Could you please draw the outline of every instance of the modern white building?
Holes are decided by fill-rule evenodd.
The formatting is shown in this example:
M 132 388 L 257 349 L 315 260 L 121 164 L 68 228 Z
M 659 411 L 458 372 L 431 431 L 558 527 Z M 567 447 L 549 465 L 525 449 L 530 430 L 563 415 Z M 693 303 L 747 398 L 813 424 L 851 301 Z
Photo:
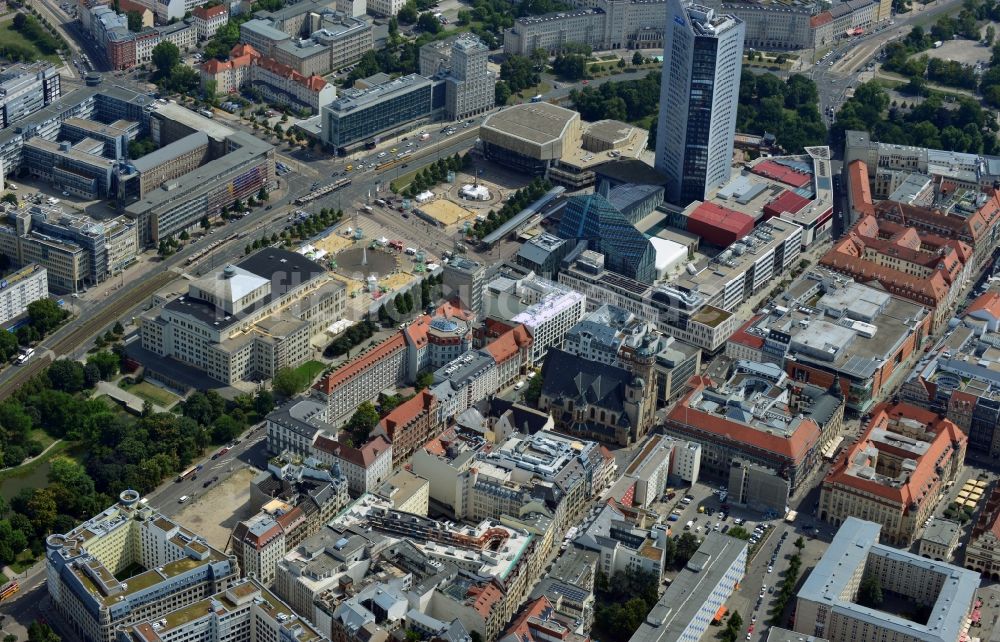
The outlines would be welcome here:
M 566 286 L 532 275 L 519 279 L 501 275 L 486 285 L 483 304 L 485 316 L 512 324 L 523 324 L 532 336 L 532 343 L 529 364 L 540 363 L 549 347 L 562 347 L 564 338 L 569 329 L 582 319 L 586 308 L 586 296 Z
M 733 153 L 744 39 L 744 23 L 731 15 L 717 13 L 712 9 L 682 0 L 668 0 L 669 9 L 666 24 L 658 131 L 655 167 L 670 180 L 665 187 L 665 198 L 672 203 L 685 205 L 695 200 L 704 200 L 711 191 L 729 180 Z
M 26 312 L 29 304 L 48 297 L 48 285 L 47 270 L 42 266 L 32 263 L 11 274 L 0 280 L 0 323 L 4 323 Z

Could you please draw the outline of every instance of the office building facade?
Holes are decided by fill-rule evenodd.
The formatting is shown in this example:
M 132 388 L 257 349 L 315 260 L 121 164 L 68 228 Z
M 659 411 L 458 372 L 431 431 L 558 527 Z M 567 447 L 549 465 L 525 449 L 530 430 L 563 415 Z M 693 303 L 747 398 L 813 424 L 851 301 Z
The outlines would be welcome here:
M 667 176 L 666 200 L 683 206 L 694 200 L 704 200 L 711 191 L 729 179 L 733 152 L 745 28 L 743 22 L 732 15 L 718 14 L 714 10 L 698 5 L 685 4 L 680 0 L 670 0 L 665 42 L 660 105 L 655 167 Z
M 146 505 L 135 490 L 121 492 L 118 503 L 66 533 L 49 535 L 46 539 L 46 582 L 48 594 L 56 611 L 75 635 L 89 642 L 114 642 L 119 626 L 158 618 L 179 607 L 187 606 L 226 589 L 239 578 L 236 560 L 207 545 L 204 540 Z M 142 571 L 120 582 L 115 576 L 137 565 Z
M 324 268 L 302 256 L 285 250 L 268 249 L 249 256 L 241 262 L 207 274 L 189 284 L 187 293 L 143 314 L 141 326 L 142 348 L 159 357 L 168 357 L 201 371 L 215 380 L 229 383 L 257 376 L 272 378 L 279 369 L 298 365 L 312 354 L 310 340 L 344 315 L 346 297 L 343 283 L 329 278 Z M 147 364 L 147 369 L 155 369 L 156 364 Z

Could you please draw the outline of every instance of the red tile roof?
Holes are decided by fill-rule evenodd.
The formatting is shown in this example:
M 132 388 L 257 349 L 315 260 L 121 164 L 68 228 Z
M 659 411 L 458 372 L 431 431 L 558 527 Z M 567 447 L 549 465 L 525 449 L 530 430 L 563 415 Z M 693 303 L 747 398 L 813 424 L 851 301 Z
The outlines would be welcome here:
M 306 516 L 303 510 L 300 507 L 296 506 L 287 512 L 277 516 L 275 519 L 284 531 L 287 532 L 293 530 L 306 521 Z
M 436 406 L 436 397 L 427 390 L 423 390 L 410 399 L 399 405 L 383 418 L 380 423 L 391 441 L 394 441 L 396 428 L 409 423 L 420 416 L 432 412 Z
M 220 4 L 212 7 L 206 8 L 202 6 L 197 7 L 192 11 L 192 15 L 203 20 L 207 20 L 224 14 L 228 14 L 228 11 L 225 5 Z
M 499 364 L 506 362 L 509 358 L 515 358 L 521 351 L 530 347 L 533 339 L 523 324 L 518 325 L 502 334 L 484 348 L 493 356 L 495 361 Z
M 850 188 L 849 198 L 851 207 L 859 212 L 863 215 L 874 215 L 875 213 L 871 192 L 867 164 L 859 160 L 855 160 L 850 163 L 848 167 L 848 180 Z
M 151 9 L 139 3 L 132 0 L 119 0 L 118 10 L 123 13 L 127 13 L 131 11 L 134 11 L 142 14 Z
M 891 220 L 904 225 L 930 231 L 946 237 L 975 242 L 988 235 L 993 226 L 1000 222 L 1000 193 L 993 193 L 976 212 L 967 217 L 943 213 L 937 210 L 890 201 L 882 201 L 875 206 L 876 214 L 879 219 Z
M 833 21 L 833 16 L 828 10 L 823 12 L 815 15 L 810 18 L 810 27 L 813 29 L 822 25 L 827 24 Z
M 529 642 L 559 640 L 578 642 L 589 642 L 590 638 L 572 633 L 568 627 L 557 619 L 559 617 L 550 601 L 543 595 L 533 601 L 527 603 L 506 629 L 501 637 L 505 639 L 512 637 L 520 642 Z
M 860 282 L 876 281 L 889 292 L 917 302 L 935 307 L 945 300 L 952 284 L 961 272 L 963 265 L 956 250 L 939 237 L 918 234 L 911 228 L 903 228 L 870 216 L 863 216 L 849 233 L 831 248 L 821 259 L 821 264 L 834 270 L 848 274 Z M 919 277 L 902 270 L 883 265 L 865 255 L 871 252 L 923 265 L 934 270 L 928 277 Z M 936 243 L 939 238 L 944 245 L 936 246 L 945 252 L 945 256 L 915 248 Z
M 689 218 L 741 236 L 748 234 L 753 228 L 753 218 L 745 214 L 710 202 L 705 202 L 698 206 L 690 213 Z
M 373 349 L 356 358 L 340 368 L 327 375 L 314 385 L 314 389 L 328 395 L 345 382 L 365 372 L 372 364 L 397 352 L 406 348 L 406 341 L 402 332 L 398 332 L 378 345 Z
M 369 468 L 375 461 L 379 455 L 390 448 L 390 443 L 381 435 L 376 435 L 360 448 L 355 448 L 336 440 L 331 439 L 323 435 L 319 435 L 314 442 L 314 447 L 320 450 L 365 469 Z
M 472 585 L 468 590 L 468 596 L 474 598 L 473 606 L 483 619 L 487 620 L 495 606 L 503 597 L 503 590 L 493 579 L 482 585 Z
M 983 294 L 978 297 L 970 304 L 965 313 L 967 315 L 974 312 L 986 312 L 995 319 L 1000 319 L 1000 293 L 991 291 Z
M 708 413 L 689 407 L 691 397 L 713 383 L 709 376 L 695 375 L 688 382 L 689 390 L 674 406 L 667 416 L 668 421 L 679 426 L 687 426 L 709 433 L 733 443 L 736 448 L 754 447 L 793 460 L 797 465 L 818 442 L 821 432 L 819 426 L 811 419 L 803 419 L 796 430 L 788 437 L 770 433 L 719 415 Z
M 791 191 L 785 190 L 776 198 L 772 200 L 763 207 L 763 211 L 768 218 L 780 216 L 784 212 L 795 214 L 811 203 L 811 200 L 801 195 Z
M 893 404 L 883 403 L 874 410 L 870 421 L 862 437 L 850 447 L 843 451 L 824 481 L 824 486 L 834 484 L 868 494 L 873 494 L 896 504 L 904 510 L 909 510 L 910 504 L 917 504 L 936 495 L 941 479 L 937 468 L 946 468 L 949 458 L 960 456 L 967 438 L 957 425 L 929 410 L 905 403 Z M 887 452 L 896 452 L 901 458 L 916 459 L 916 466 L 905 482 L 895 488 L 877 481 L 858 477 L 850 472 L 850 467 L 868 446 Z M 901 450 L 876 439 L 873 433 L 877 428 L 890 429 L 893 422 L 902 418 L 914 420 L 924 425 L 934 436 L 926 451 L 920 457 L 907 450 Z M 952 450 L 954 444 L 960 444 L 957 450 Z
M 758 350 L 762 348 L 765 340 L 761 337 L 747 332 L 747 330 L 759 321 L 764 315 L 759 314 L 754 316 L 740 327 L 737 331 L 733 333 L 727 341 L 746 346 Z
M 797 188 L 803 187 L 810 184 L 813 176 L 809 173 L 794 169 L 786 165 L 770 160 L 766 160 L 751 168 L 752 172 L 761 176 L 787 184 Z
M 255 60 L 258 65 L 274 74 L 288 79 L 313 91 L 318 91 L 324 88 L 328 83 L 323 78 L 314 75 L 308 78 L 303 75 L 291 67 L 278 62 L 272 59 L 260 57 Z

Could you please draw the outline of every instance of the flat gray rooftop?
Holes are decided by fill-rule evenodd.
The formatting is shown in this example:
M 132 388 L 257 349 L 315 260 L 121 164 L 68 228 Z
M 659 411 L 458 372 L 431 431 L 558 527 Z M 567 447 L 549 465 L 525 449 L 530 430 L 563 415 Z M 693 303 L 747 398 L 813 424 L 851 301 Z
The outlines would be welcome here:
M 710 531 L 684 570 L 680 572 L 647 616 L 644 622 L 631 638 L 629 642 L 670 642 L 678 639 L 716 588 L 720 580 L 746 549 L 747 545 L 745 541 Z
M 487 117 L 482 126 L 483 129 L 495 131 L 500 134 L 513 137 L 536 144 L 543 144 L 561 138 L 570 122 L 580 117 L 577 112 L 551 104 L 540 102 L 507 107 Z

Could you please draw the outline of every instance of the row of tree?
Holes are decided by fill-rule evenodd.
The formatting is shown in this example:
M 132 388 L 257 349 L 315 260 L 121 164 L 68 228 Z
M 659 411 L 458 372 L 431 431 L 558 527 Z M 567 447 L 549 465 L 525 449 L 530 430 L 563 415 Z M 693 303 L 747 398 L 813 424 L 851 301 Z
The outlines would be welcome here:
M 525 187 L 516 191 L 508 200 L 499 211 L 492 210 L 488 213 L 486 221 L 476 221 L 471 234 L 481 239 L 502 225 L 525 207 L 545 194 L 551 187 L 551 183 L 540 177 L 536 177 Z
M 366 317 L 365 319 L 353 325 L 346 330 L 326 347 L 323 354 L 328 358 L 336 357 L 344 354 L 348 354 L 352 348 L 371 338 L 378 329 L 377 325 Z
M 857 86 L 853 96 L 842 105 L 832 130 L 832 143 L 842 146 L 847 130 L 860 130 L 870 132 L 872 139 L 887 143 L 910 145 L 946 150 L 990 155 L 1000 153 L 1000 147 L 995 134 L 1000 128 L 995 118 L 974 99 L 959 97 L 949 104 L 940 94 L 933 94 L 914 107 L 907 109 L 890 105 L 890 99 L 884 88 L 875 80 Z
M 783 579 L 777 587 L 777 594 L 772 604 L 770 612 L 771 617 L 770 623 L 775 626 L 782 626 L 782 617 L 787 604 L 795 594 L 796 585 L 798 581 L 802 566 L 801 551 L 805 545 L 804 541 L 800 535 L 793 544 L 798 551 L 790 556 L 788 566 Z
M 457 172 L 463 169 L 467 170 L 473 167 L 473 160 L 469 153 L 462 155 L 457 153 L 453 156 L 439 159 L 435 162 L 425 167 L 417 173 L 413 180 L 403 193 L 410 198 L 447 180 L 448 171 Z

